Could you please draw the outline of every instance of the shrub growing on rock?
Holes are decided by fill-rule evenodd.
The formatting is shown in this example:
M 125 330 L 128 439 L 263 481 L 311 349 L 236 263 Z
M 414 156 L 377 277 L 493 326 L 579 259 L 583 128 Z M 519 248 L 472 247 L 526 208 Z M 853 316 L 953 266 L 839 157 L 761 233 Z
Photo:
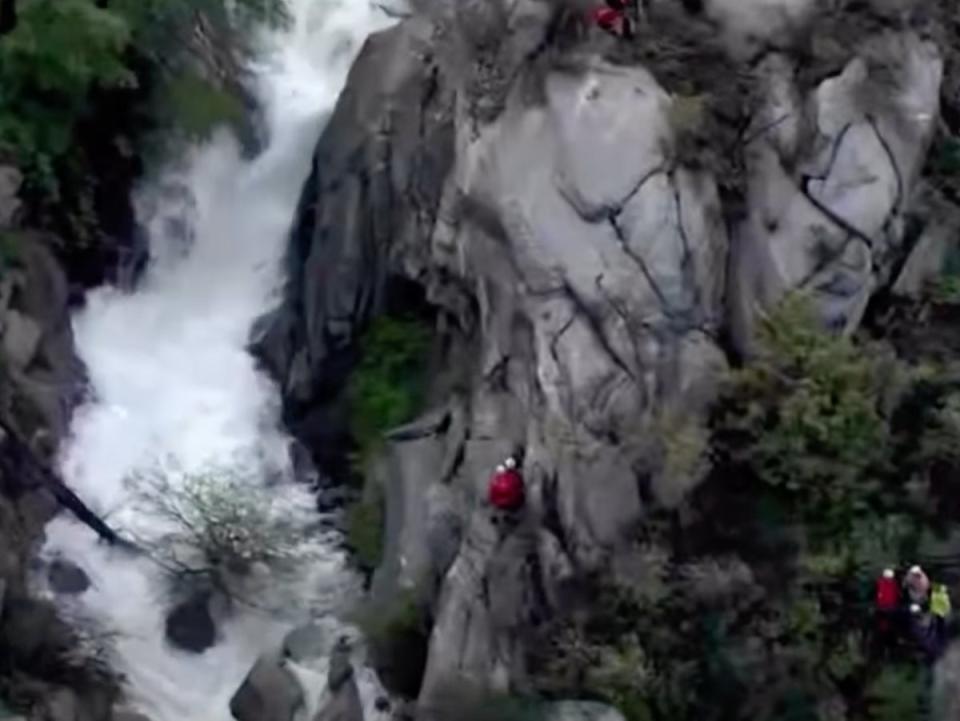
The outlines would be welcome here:
M 430 329 L 416 319 L 381 316 L 373 321 L 359 341 L 360 360 L 351 377 L 347 391 L 351 409 L 350 426 L 358 447 L 361 461 L 377 448 L 384 432 L 411 419 L 420 406 L 423 387 L 425 361 L 430 339 Z
M 761 481 L 789 493 L 801 517 L 818 525 L 829 524 L 845 528 L 856 515 L 866 511 L 879 492 L 878 479 L 889 470 L 891 443 L 888 410 L 882 390 L 896 380 L 875 349 L 858 348 L 847 337 L 830 335 L 820 330 L 811 306 L 802 295 L 790 295 L 765 320 L 760 330 L 758 355 L 751 363 L 733 373 L 717 423 L 719 441 L 738 461 L 746 464 Z
M 419 693 L 426 665 L 430 631 L 430 621 L 427 610 L 420 598 L 424 595 L 416 590 L 399 592 L 389 603 L 366 608 L 356 617 L 356 622 L 363 632 L 369 645 L 372 661 L 382 682 L 390 691 L 414 699 Z
M 384 515 L 385 511 L 382 493 L 378 491 L 372 499 L 359 501 L 351 506 L 347 512 L 347 541 L 354 553 L 357 561 L 362 569 L 373 572 L 381 563 L 384 531 Z
M 284 499 L 283 495 L 262 486 L 260 478 L 228 465 L 195 473 L 154 471 L 134 479 L 140 490 L 142 500 L 156 516 L 166 522 L 165 534 L 140 541 L 174 576 L 183 579 L 203 579 L 232 598 L 255 604 L 265 601 L 255 590 L 260 582 L 279 588 L 282 580 L 294 577 L 315 552 L 309 542 L 316 519 L 311 506 Z

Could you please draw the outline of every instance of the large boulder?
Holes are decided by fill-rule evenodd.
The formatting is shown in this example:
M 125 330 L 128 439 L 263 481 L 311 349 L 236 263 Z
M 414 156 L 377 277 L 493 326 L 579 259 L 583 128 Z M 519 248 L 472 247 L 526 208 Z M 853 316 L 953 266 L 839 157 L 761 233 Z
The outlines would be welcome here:
M 280 653 L 268 653 L 259 658 L 230 702 L 230 710 L 237 721 L 293 721 L 298 710 L 304 705 L 305 699 L 302 687 L 292 672 L 286 666 Z
M 77 401 L 83 369 L 75 355 L 69 314 L 67 281 L 59 264 L 47 248 L 46 239 L 36 234 L 19 232 L 10 236 L 17 249 L 15 270 L 5 274 L 3 282 L 10 285 L 8 294 L 0 291 L 0 360 L 3 364 L 5 381 L 0 387 L 0 413 L 16 404 L 21 409 L 14 421 L 15 426 L 32 441 L 34 434 L 40 433 L 49 437 L 51 446 L 66 433 L 71 411 Z
M 313 721 L 364 721 L 363 708 L 351 660 L 349 645 L 341 640 L 334 649 L 330 659 L 327 687 L 328 698 L 315 717 Z
M 170 643 L 178 648 L 194 653 L 201 653 L 215 644 L 217 634 L 216 625 L 210 609 L 210 596 L 206 593 L 201 593 L 189 598 L 175 606 L 168 615 L 166 621 L 166 638 Z
M 65 559 L 54 559 L 48 569 L 47 576 L 50 587 L 55 593 L 64 594 L 80 594 L 84 592 L 90 587 L 91 583 L 89 578 L 84 570 L 75 564 Z
M 858 55 L 848 63 L 840 75 L 826 79 L 805 99 L 798 89 L 794 64 L 783 55 L 769 55 L 759 71 L 765 104 L 756 117 L 747 151 L 749 216 L 737 234 L 732 261 L 731 306 L 734 337 L 741 349 L 749 350 L 758 318 L 790 290 L 811 292 L 827 325 L 850 332 L 859 325 L 872 294 L 888 281 L 903 254 L 904 222 L 914 196 L 914 189 L 939 117 L 939 95 L 944 63 L 936 46 L 912 33 L 889 34 L 865 40 Z M 804 125 L 805 108 L 810 108 L 811 126 Z

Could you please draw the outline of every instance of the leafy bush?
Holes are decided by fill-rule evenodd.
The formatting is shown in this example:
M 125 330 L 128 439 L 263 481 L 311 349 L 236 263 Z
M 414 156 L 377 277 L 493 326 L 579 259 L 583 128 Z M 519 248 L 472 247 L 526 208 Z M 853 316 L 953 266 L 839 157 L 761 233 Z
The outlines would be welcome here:
M 15 266 L 20 262 L 20 244 L 22 241 L 15 233 L 0 231 L 0 275 L 6 270 Z
M 241 113 L 240 88 L 224 85 L 241 74 L 242 61 L 249 46 L 243 39 L 255 23 L 279 24 L 288 19 L 284 0 L 113 0 L 108 4 L 85 0 L 17 0 L 17 22 L 0 44 L 0 153 L 13 159 L 25 173 L 24 189 L 31 221 L 56 225 L 56 230 L 90 244 L 97 233 L 91 178 L 96 166 L 77 141 L 81 126 L 104 113 L 116 119 L 115 105 L 125 106 L 122 120 L 102 131 L 115 134 L 114 147 L 142 146 L 144 139 L 160 126 L 166 135 L 196 137 L 208 134 L 215 126 L 236 121 Z
M 421 599 L 423 595 L 418 589 L 400 591 L 387 605 L 381 604 L 363 610 L 356 620 L 369 645 L 373 664 L 386 687 L 392 691 L 410 698 L 415 698 L 418 694 L 426 665 L 430 631 L 429 617 Z
M 871 721 L 922 721 L 928 717 L 926 712 L 927 704 L 926 681 L 921 670 L 913 667 L 890 666 L 882 669 L 866 690 L 866 695 Z
M 430 340 L 430 329 L 416 319 L 381 316 L 373 321 L 359 341 L 361 359 L 350 380 L 347 392 L 351 410 L 351 430 L 360 450 L 360 459 L 365 459 L 380 443 L 384 432 L 411 419 L 420 405 L 424 378 L 425 362 Z
M 361 567 L 368 571 L 373 571 L 379 566 L 382 559 L 382 551 L 384 531 L 384 516 L 385 510 L 382 495 L 379 491 L 374 499 L 358 501 L 347 510 L 347 541 Z
M 124 61 L 124 53 L 130 39 L 130 28 L 119 16 L 86 0 L 26 0 L 18 5 L 18 26 L 0 42 L 0 149 L 12 154 L 26 173 L 27 183 L 53 194 L 57 192 L 54 163 L 70 149 L 75 123 L 85 111 L 89 94 L 94 87 L 130 86 L 136 80 Z

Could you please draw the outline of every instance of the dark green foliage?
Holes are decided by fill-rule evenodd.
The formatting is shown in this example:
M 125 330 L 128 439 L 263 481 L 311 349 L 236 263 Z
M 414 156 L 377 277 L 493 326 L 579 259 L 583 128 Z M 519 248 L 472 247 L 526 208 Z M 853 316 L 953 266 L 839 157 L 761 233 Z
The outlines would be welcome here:
M 798 510 L 809 520 L 846 526 L 855 515 L 865 511 L 878 491 L 877 477 L 889 463 L 890 441 L 882 388 L 893 380 L 890 368 L 883 364 L 879 353 L 857 347 L 845 337 L 830 336 L 820 331 L 805 297 L 790 295 L 762 325 L 759 338 L 760 352 L 755 361 L 733 374 L 719 422 L 721 436 L 735 456 L 750 467 L 763 482 L 784 489 L 795 498 Z
M 936 171 L 942 174 L 954 176 L 960 176 L 960 138 L 954 137 L 947 137 L 940 141 L 934 151 L 932 157 L 932 163 Z
M 370 649 L 373 663 L 381 680 L 390 691 L 413 699 L 418 695 L 426 664 L 430 630 L 430 623 L 426 608 L 421 601 L 422 594 L 414 590 L 400 592 L 389 603 L 371 607 L 360 613 L 356 621 L 364 633 Z
M 351 409 L 351 429 L 360 451 L 360 460 L 365 460 L 371 451 L 377 447 L 384 432 L 411 419 L 419 408 L 424 384 L 425 361 L 430 341 L 430 329 L 419 320 L 381 316 L 373 321 L 359 342 L 361 358 L 351 377 L 347 391 Z
M 496 693 L 472 687 L 466 683 L 447 687 L 434 694 L 436 700 L 429 710 L 429 718 L 462 721 L 549 721 L 542 701 L 500 693 Z
M 922 721 L 928 718 L 927 686 L 928 682 L 922 670 L 914 666 L 895 666 L 891 665 L 880 672 L 867 688 L 866 695 L 871 721 Z
M 384 530 L 384 516 L 385 510 L 382 495 L 379 491 L 374 499 L 361 501 L 354 504 L 347 510 L 347 540 L 360 567 L 371 572 L 377 568 L 381 561 Z
M 93 245 L 101 241 L 95 201 L 98 166 L 105 154 L 115 154 L 113 164 L 124 164 L 134 147 L 142 148 L 148 138 L 164 137 L 164 142 L 151 144 L 165 148 L 171 140 L 202 137 L 221 124 L 238 122 L 242 115 L 239 80 L 246 47 L 245 35 L 255 23 L 279 24 L 287 19 L 283 0 L 114 0 L 108 4 L 87 0 L 18 0 L 17 24 L 0 42 L 0 155 L 11 158 L 25 173 L 26 218 L 33 224 L 51 228 L 75 246 Z M 113 139 L 97 137 L 96 159 L 87 156 L 91 133 L 114 133 Z
M 0 44 L 0 149 L 12 154 L 27 174 L 27 181 L 51 194 L 57 191 L 54 162 L 70 149 L 76 122 L 86 110 L 90 92 L 96 86 L 120 86 L 135 83 L 134 77 L 124 62 L 124 53 L 130 38 L 130 27 L 116 14 L 98 8 L 88 0 L 26 0 L 20 3 L 18 25 Z
M 20 244 L 24 241 L 14 233 L 10 232 L 0 232 L 0 276 L 6 270 L 17 265 L 20 258 Z
M 233 94 L 211 84 L 198 75 L 187 73 L 168 81 L 163 97 L 164 103 L 157 113 L 158 117 L 165 121 L 165 126 L 176 128 L 187 136 L 193 138 L 202 138 L 208 135 L 213 129 L 226 123 L 236 123 L 241 121 L 243 114 L 243 106 L 239 99 Z

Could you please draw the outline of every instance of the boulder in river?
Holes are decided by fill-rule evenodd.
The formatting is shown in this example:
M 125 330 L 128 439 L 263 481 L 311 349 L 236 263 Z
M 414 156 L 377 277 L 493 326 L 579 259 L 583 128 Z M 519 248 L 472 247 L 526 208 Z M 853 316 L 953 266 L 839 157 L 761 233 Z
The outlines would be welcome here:
M 280 653 L 266 653 L 259 658 L 230 702 L 230 709 L 236 721 L 293 721 L 296 713 L 304 704 L 305 700 L 302 687 L 294 675 L 287 669 Z
M 350 657 L 350 646 L 346 639 L 341 638 L 334 649 L 330 659 L 327 688 L 330 697 L 315 717 L 313 721 L 364 721 L 363 709 L 355 676 Z
M 80 594 L 84 592 L 90 587 L 91 583 L 89 578 L 84 570 L 70 561 L 63 559 L 55 559 L 50 565 L 48 571 L 48 580 L 51 588 L 55 593 L 64 594 Z
M 173 608 L 166 620 L 166 636 L 169 642 L 178 648 L 195 653 L 201 653 L 214 645 L 216 641 L 216 626 L 210 610 L 210 594 L 202 593 L 191 597 Z

